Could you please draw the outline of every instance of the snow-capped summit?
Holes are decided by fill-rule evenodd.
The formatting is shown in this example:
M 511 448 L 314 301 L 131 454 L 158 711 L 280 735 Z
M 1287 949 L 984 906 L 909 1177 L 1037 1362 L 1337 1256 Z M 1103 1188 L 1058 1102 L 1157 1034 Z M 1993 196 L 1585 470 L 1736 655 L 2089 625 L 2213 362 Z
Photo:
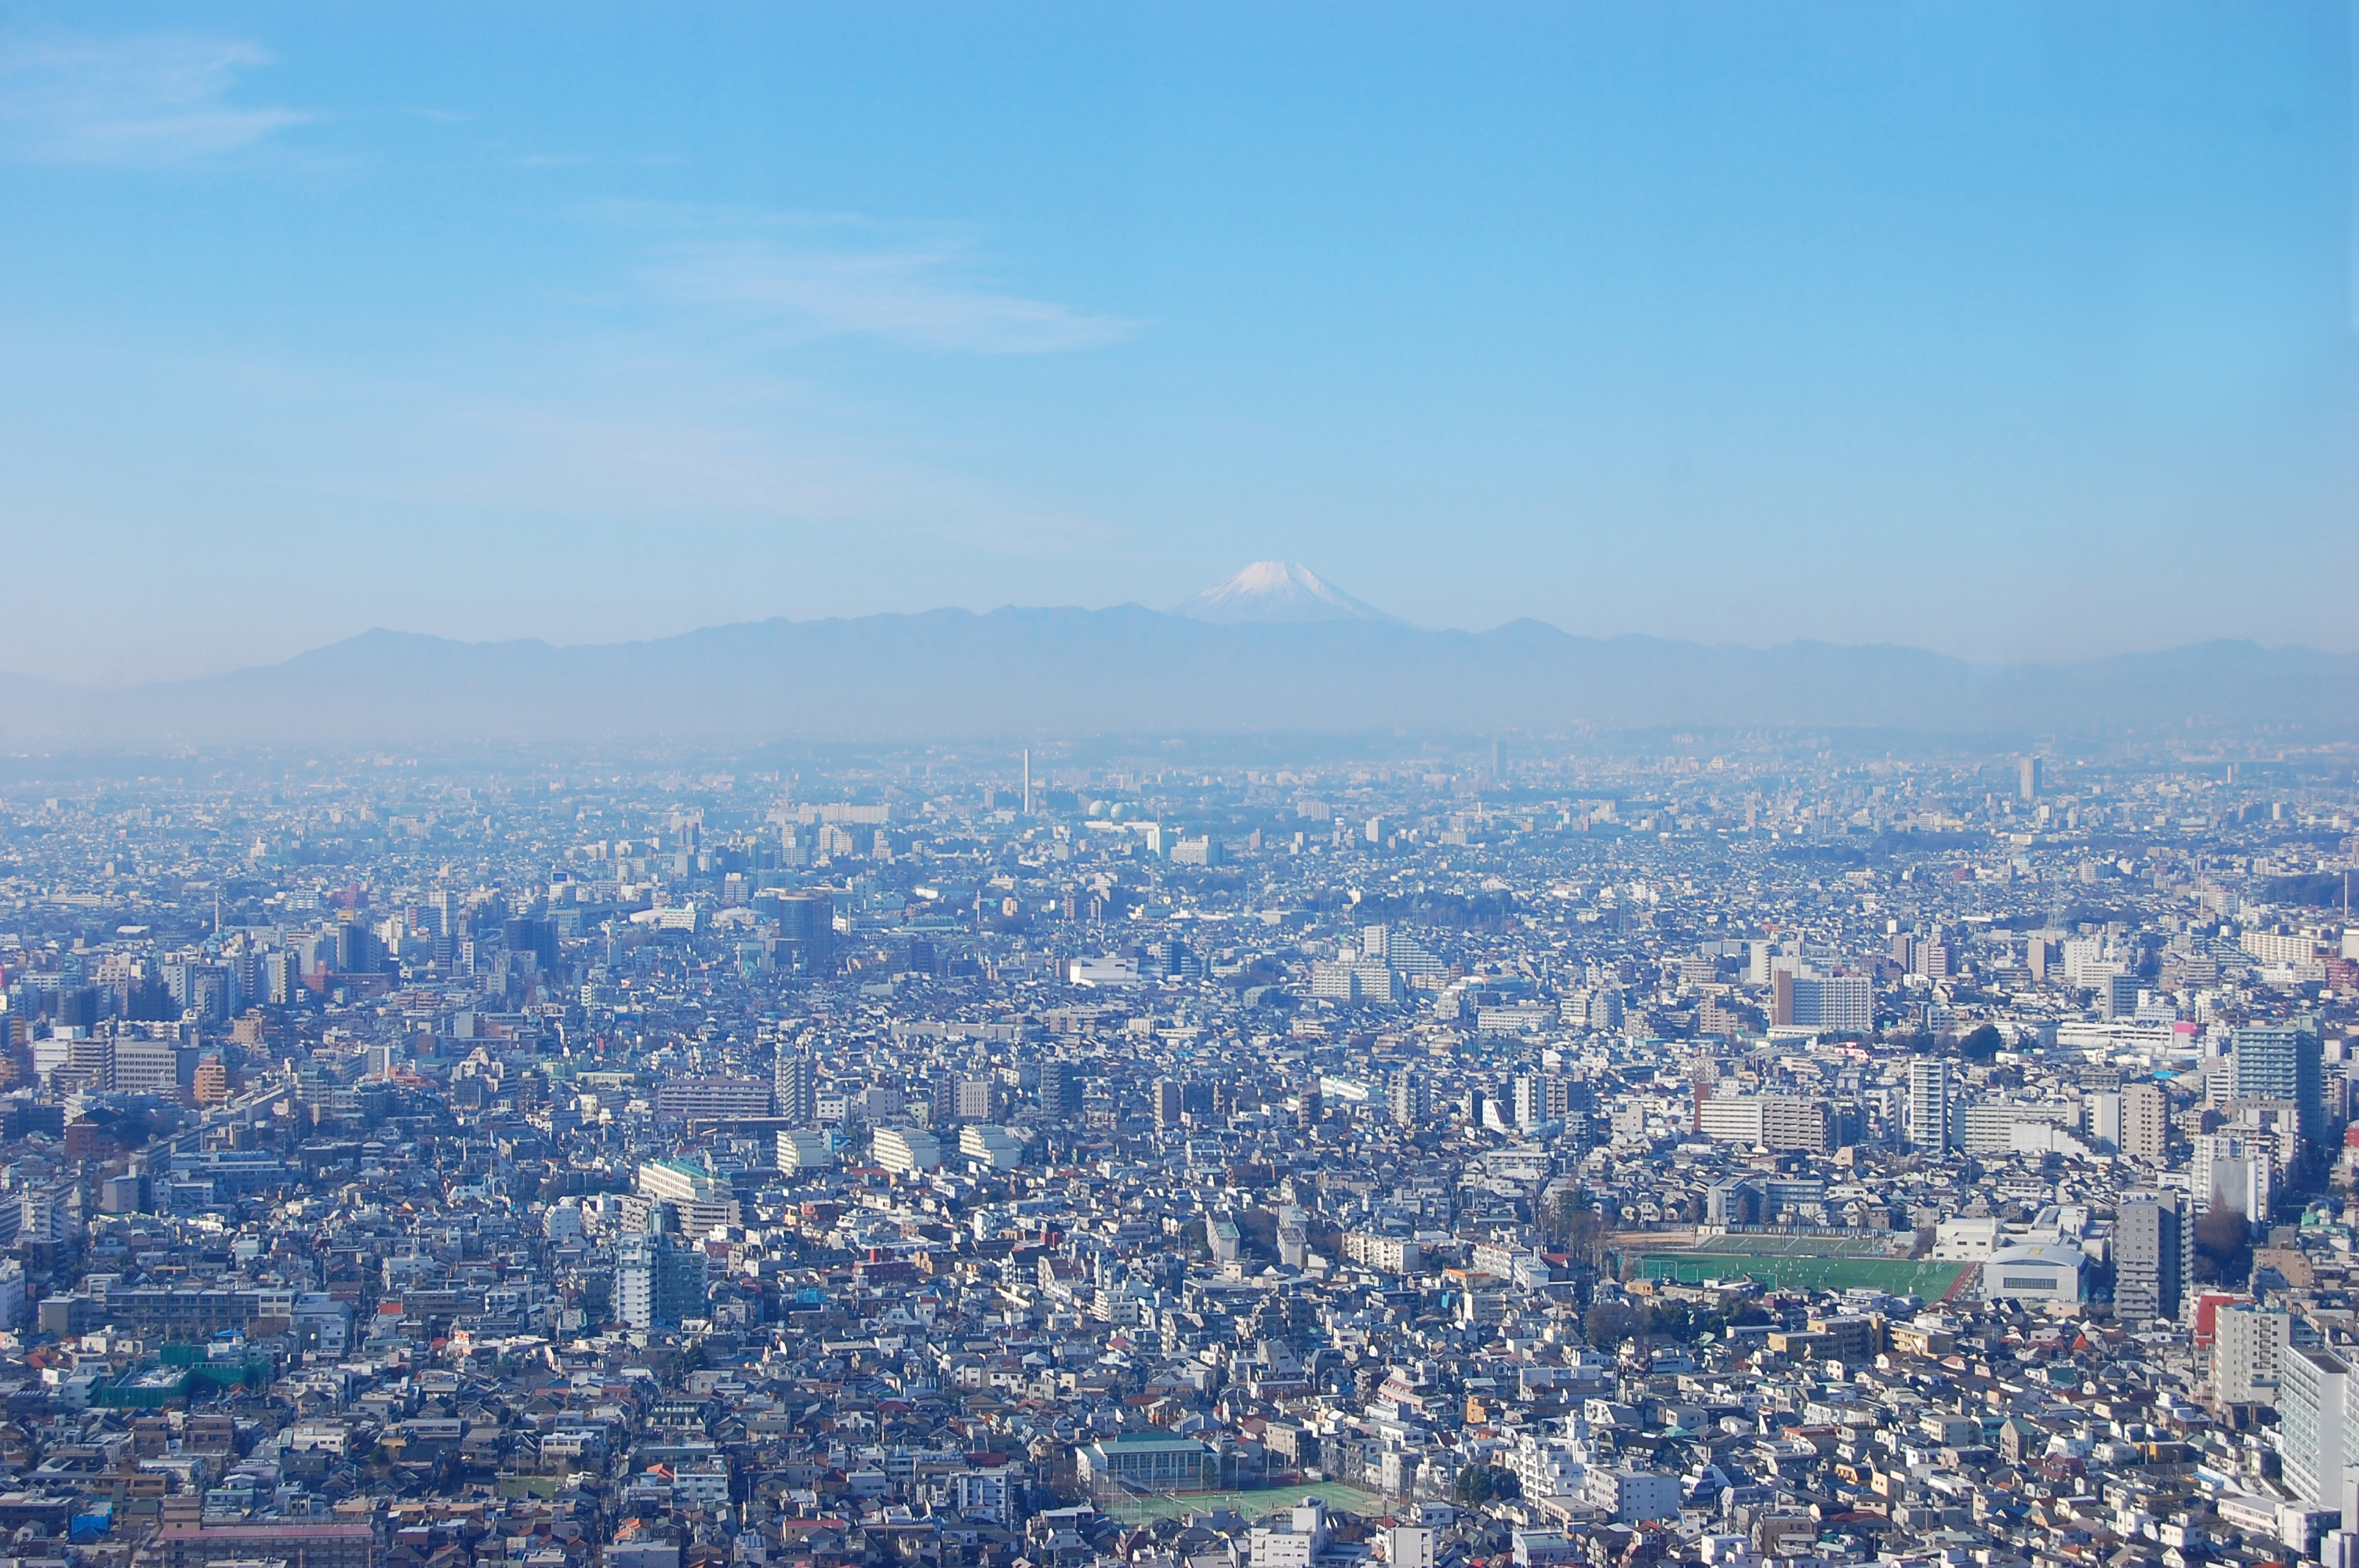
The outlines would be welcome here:
M 1338 589 L 1298 562 L 1262 561 L 1252 564 L 1230 579 L 1176 606 L 1174 615 L 1215 623 L 1301 623 L 1337 621 L 1395 622 L 1394 618 Z

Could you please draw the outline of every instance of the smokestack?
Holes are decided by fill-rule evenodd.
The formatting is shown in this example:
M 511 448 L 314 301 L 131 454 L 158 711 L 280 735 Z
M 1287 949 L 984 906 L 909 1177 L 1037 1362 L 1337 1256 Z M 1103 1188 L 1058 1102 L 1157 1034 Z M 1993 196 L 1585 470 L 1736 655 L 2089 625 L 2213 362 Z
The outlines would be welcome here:
M 1033 810 L 1031 780 L 1028 746 L 1023 752 L 1022 813 L 1028 817 Z

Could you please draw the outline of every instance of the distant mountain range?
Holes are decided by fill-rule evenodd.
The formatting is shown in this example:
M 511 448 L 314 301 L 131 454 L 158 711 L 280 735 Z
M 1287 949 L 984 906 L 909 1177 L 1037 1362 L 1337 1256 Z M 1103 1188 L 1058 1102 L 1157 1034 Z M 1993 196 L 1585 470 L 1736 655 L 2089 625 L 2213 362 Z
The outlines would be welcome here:
M 1939 734 L 2076 736 L 2170 725 L 2343 732 L 2359 730 L 2359 656 L 2224 641 L 2060 665 L 1986 666 L 1904 647 L 1799 642 L 1765 650 L 1630 636 L 1594 640 L 1525 620 L 1485 633 L 1422 630 L 1381 614 L 1290 563 L 1263 563 L 1166 614 L 1144 609 L 1022 609 L 734 623 L 658 640 L 565 648 L 533 640 L 479 643 L 376 630 L 282 662 L 199 679 L 102 691 L 20 677 L 8 681 L 0 745 L 152 750 L 179 745 L 521 742 L 756 744 L 773 741 L 1252 732 L 1476 734 L 1669 727 L 1883 730 Z

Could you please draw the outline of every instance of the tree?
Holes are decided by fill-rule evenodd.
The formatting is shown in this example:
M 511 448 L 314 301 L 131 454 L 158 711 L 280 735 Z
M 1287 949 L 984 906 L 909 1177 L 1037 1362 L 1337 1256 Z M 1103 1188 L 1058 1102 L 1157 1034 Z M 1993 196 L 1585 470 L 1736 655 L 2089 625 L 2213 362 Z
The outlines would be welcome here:
M 1986 1061 L 1993 1059 L 2005 1043 L 2004 1036 L 1994 1024 L 1984 1023 L 1962 1038 L 1959 1044 L 1959 1054 L 1966 1059 Z
M 1477 1507 L 1493 1500 L 1508 1500 L 1520 1497 L 1520 1483 L 1513 1474 L 1486 1465 L 1468 1465 L 1456 1476 L 1453 1489 L 1457 1501 L 1471 1507 Z

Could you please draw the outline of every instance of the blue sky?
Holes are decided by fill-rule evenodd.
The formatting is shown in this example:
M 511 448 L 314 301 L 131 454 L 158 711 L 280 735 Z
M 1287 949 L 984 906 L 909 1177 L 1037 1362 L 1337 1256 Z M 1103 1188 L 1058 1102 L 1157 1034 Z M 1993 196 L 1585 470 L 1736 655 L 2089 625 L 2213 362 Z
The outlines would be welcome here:
M 0 668 L 104 681 L 192 673 L 277 657 L 378 624 L 462 636 L 608 641 L 739 619 L 1013 603 L 1171 604 L 1256 557 L 1292 558 L 1412 622 L 1480 628 L 1530 615 L 1582 633 L 1908 643 L 1989 660 L 2071 657 L 2226 635 L 2357 647 L 2352 31 L 2343 6 L 2031 5 L 925 6 L 0 7 L 0 502 L 10 579 Z

